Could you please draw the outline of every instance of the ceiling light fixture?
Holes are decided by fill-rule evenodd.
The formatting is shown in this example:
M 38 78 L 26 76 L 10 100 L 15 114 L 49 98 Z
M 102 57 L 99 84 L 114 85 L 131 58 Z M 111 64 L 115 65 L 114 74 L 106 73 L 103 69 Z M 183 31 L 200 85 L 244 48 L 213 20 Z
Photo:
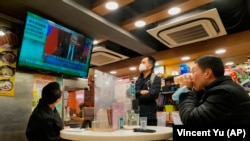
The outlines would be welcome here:
M 0 32 L 0 36 L 4 36 L 5 34 L 5 32 L 1 31 Z
M 189 56 L 185 56 L 181 58 L 182 61 L 186 61 L 191 59 L 190 58 Z
M 111 10 L 116 10 L 119 6 L 117 2 L 109 1 L 111 2 L 107 2 L 105 5 L 106 9 Z
M 146 24 L 146 22 L 142 20 L 138 20 L 140 21 L 136 21 L 135 24 L 136 27 L 144 27 Z
M 93 42 L 94 45 L 98 44 L 98 42 L 99 41 L 95 40 Z
M 170 8 L 168 11 L 169 14 L 171 15 L 175 15 L 180 13 L 181 11 L 182 10 L 178 7 L 172 7 L 174 8 Z
M 114 71 L 110 71 L 110 74 L 116 74 L 118 72 Z
M 138 69 L 135 67 L 130 67 L 129 70 L 134 71 Z
M 234 62 L 229 62 L 225 63 L 226 66 L 230 66 L 234 64 Z
M 135 80 L 139 77 L 133 77 L 133 80 Z
M 226 52 L 226 50 L 224 49 L 219 49 L 214 52 L 217 54 L 222 54 Z

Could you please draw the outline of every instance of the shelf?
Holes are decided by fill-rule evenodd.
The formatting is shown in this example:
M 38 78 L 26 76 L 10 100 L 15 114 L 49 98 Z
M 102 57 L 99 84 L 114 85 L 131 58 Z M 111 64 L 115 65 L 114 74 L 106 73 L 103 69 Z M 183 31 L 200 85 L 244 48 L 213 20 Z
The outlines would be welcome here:
M 169 76 L 165 78 L 163 79 L 165 80 L 174 80 L 172 79 L 176 76 Z

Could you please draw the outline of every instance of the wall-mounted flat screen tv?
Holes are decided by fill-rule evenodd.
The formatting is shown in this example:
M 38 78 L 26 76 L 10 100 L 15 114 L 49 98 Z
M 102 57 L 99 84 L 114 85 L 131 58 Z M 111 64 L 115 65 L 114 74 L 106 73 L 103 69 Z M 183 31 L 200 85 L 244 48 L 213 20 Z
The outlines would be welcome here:
M 91 56 L 93 45 L 93 40 L 90 38 L 71 29 L 43 17 L 35 14 L 31 12 L 27 12 L 22 42 L 19 57 L 18 66 L 24 66 L 36 69 L 59 73 L 83 78 L 87 78 L 88 74 Z

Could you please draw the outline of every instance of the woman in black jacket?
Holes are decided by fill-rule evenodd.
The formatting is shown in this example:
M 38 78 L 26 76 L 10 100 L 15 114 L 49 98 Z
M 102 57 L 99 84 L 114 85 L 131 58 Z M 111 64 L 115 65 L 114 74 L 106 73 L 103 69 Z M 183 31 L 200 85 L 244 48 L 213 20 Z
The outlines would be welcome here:
M 203 56 L 196 61 L 192 71 L 193 76 L 187 75 L 180 76 L 181 83 L 180 81 L 181 88 L 176 91 L 173 95 L 172 99 L 179 102 L 179 111 L 182 122 L 187 125 L 239 125 L 250 125 L 250 98 L 244 89 L 240 85 L 236 83 L 228 76 L 224 76 L 224 67 L 223 63 L 221 59 L 213 56 Z

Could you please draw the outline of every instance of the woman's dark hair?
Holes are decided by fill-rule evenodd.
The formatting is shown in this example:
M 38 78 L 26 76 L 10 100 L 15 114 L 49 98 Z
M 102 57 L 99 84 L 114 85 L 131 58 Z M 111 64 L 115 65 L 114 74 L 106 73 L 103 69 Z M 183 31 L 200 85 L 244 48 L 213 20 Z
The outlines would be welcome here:
M 148 58 L 149 63 L 152 64 L 152 69 L 151 70 L 153 71 L 155 66 L 156 60 L 151 56 L 147 56 L 144 58 Z
M 203 71 L 206 69 L 211 69 L 215 77 L 218 78 L 222 76 L 224 76 L 224 65 L 221 59 L 217 57 L 210 55 L 206 56 L 204 56 L 197 59 L 195 62 Z
M 61 92 L 59 83 L 55 82 L 51 82 L 45 86 L 42 90 L 42 98 L 46 105 L 47 104 L 51 104 L 57 101 L 57 98 L 58 100 L 61 96 L 62 95 Z

